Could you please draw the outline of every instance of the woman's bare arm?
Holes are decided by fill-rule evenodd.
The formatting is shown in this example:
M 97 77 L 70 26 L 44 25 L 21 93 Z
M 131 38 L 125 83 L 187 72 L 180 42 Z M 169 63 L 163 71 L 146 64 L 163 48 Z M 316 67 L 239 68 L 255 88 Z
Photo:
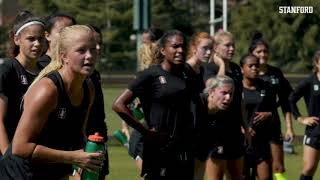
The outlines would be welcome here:
M 49 114 L 56 108 L 58 100 L 58 91 L 56 87 L 52 81 L 46 78 L 44 78 L 36 84 L 29 90 L 27 92 L 24 98 L 24 110 L 15 133 L 12 145 L 13 150 L 13 154 L 27 159 L 32 157 L 37 146 L 36 142 L 37 138 L 46 124 Z
M 4 95 L 0 95 L 0 156 L 2 153 L 2 156 L 5 152 L 9 145 L 9 141 L 7 133 L 4 122 L 7 111 L 7 97 Z
M 128 104 L 134 99 L 133 94 L 129 89 L 126 89 L 115 101 L 113 104 L 112 109 L 129 125 L 140 132 L 142 134 L 146 134 L 148 131 L 132 114 L 130 110 L 128 109 L 127 104 Z
M 36 84 L 27 92 L 25 96 L 24 111 L 21 118 L 19 123 L 13 140 L 12 147 L 12 153 L 23 158 L 27 159 L 31 159 L 31 161 L 38 163 L 42 163 L 46 164 L 51 163 L 55 163 L 74 164 L 86 169 L 89 169 L 94 171 L 98 171 L 103 160 L 104 155 L 100 153 L 87 153 L 80 150 L 78 151 L 65 151 L 53 149 L 40 145 L 36 144 L 37 137 L 39 136 L 44 127 L 46 123 L 50 113 L 53 112 L 57 105 L 58 101 L 58 91 L 56 87 L 51 80 L 44 78 Z

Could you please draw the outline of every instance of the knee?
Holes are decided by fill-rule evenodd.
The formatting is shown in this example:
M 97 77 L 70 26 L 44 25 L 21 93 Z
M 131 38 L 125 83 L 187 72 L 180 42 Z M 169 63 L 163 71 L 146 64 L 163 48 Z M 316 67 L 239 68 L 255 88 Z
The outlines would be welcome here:
M 210 180 L 223 180 L 224 176 L 224 173 L 222 172 L 208 172 L 207 170 L 207 179 Z
M 263 177 L 259 177 L 259 180 L 271 180 L 271 177 L 270 176 L 267 176 Z
M 311 176 L 315 173 L 317 166 L 315 164 L 305 163 L 303 169 L 303 175 L 307 176 Z
M 285 169 L 283 165 L 281 164 L 275 164 L 277 165 L 273 165 L 272 168 L 273 173 L 281 173 L 285 172 Z
M 269 172 L 263 172 L 261 173 L 261 172 L 257 174 L 259 175 L 257 175 L 259 180 L 272 180 L 272 174 Z

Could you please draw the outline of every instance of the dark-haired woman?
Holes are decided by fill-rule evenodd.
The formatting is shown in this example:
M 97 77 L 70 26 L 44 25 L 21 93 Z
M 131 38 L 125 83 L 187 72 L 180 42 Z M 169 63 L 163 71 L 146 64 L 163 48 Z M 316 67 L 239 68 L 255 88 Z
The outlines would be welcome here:
M 262 33 L 256 33 L 249 48 L 249 52 L 253 54 L 259 58 L 260 63 L 260 67 L 259 78 L 269 82 L 275 93 L 277 98 L 277 105 L 281 106 L 286 122 L 287 131 L 285 135 L 285 140 L 293 140 L 294 136 L 294 131 L 293 131 L 291 115 L 291 111 L 288 99 L 289 94 L 292 92 L 292 88 L 290 84 L 283 74 L 281 70 L 275 67 L 268 64 L 268 57 L 269 49 L 267 44 L 262 38 Z M 273 113 L 273 122 L 274 126 L 272 135 L 270 143 L 272 156 L 272 167 L 274 173 L 284 173 L 285 171 L 284 163 L 283 144 L 283 140 L 281 132 L 281 127 L 280 118 L 278 113 L 276 110 Z
M 320 156 L 320 121 L 319 117 L 320 113 L 320 56 L 320 50 L 317 50 L 313 58 L 313 73 L 307 78 L 300 82 L 298 86 L 294 90 L 291 94 L 289 99 L 293 114 L 300 124 L 306 125 L 304 138 L 303 145 L 304 143 L 303 156 L 303 169 L 299 180 L 311 180 L 316 171 L 319 162 Z M 308 114 L 307 117 L 303 117 L 299 111 L 296 104 L 303 96 L 306 105 Z
M 44 55 L 39 58 L 38 63 L 41 68 L 45 67 L 50 63 L 54 47 L 59 36 L 59 32 L 60 32 L 62 28 L 76 24 L 76 22 L 75 18 L 70 15 L 66 13 L 58 12 L 60 13 L 55 13 L 45 18 L 45 36 L 48 43 L 48 46 Z
M 142 43 L 144 44 L 148 44 L 152 43 L 156 41 L 163 35 L 163 31 L 161 29 L 153 27 L 150 28 L 145 30 L 144 30 L 142 34 Z
M 274 95 L 268 83 L 258 78 L 259 68 L 259 61 L 257 57 L 251 54 L 249 54 L 242 57 L 240 61 L 240 65 L 242 70 L 243 76 L 243 101 L 245 105 L 245 115 L 247 123 L 249 127 L 249 131 L 251 136 L 251 145 L 247 145 L 247 149 L 245 157 L 244 179 L 248 180 L 253 179 L 257 176 L 259 180 L 268 180 L 272 179 L 271 168 L 271 158 L 269 141 L 270 139 L 269 133 L 272 115 L 273 110 L 275 106 Z M 252 174 L 249 172 L 253 172 Z
M 58 12 L 60 13 L 55 13 L 45 18 L 45 35 L 47 40 L 48 46 L 44 55 L 39 58 L 38 61 L 39 66 L 43 69 L 44 68 L 50 63 L 52 54 L 53 52 L 53 47 L 56 45 L 59 34 L 62 28 L 76 24 L 76 20 L 70 15 L 66 13 Z
M 113 105 L 113 110 L 129 125 L 136 129 L 143 135 L 144 139 L 143 161 L 142 168 L 142 176 L 146 175 L 145 179 L 183 179 L 185 180 L 193 178 L 193 164 L 192 147 L 189 143 L 193 136 L 193 119 L 190 110 L 191 97 L 189 91 L 187 83 L 187 77 L 184 71 L 185 51 L 186 42 L 184 36 L 180 31 L 173 30 L 165 33 L 159 42 L 159 50 L 161 54 L 161 64 L 152 66 L 141 72 L 137 77 L 121 95 L 116 100 Z M 148 126 L 147 130 L 132 114 L 128 108 L 127 105 L 133 101 L 135 97 L 139 97 L 145 116 L 145 120 Z
M 151 28 L 146 30 L 143 32 L 142 44 L 139 50 L 138 58 L 140 62 L 139 71 L 142 71 L 148 68 L 153 65 L 158 64 L 157 59 L 157 55 L 159 52 L 157 51 L 158 47 L 158 43 L 157 42 L 161 37 L 163 35 L 163 31 L 159 29 L 155 28 Z M 128 152 L 131 157 L 135 160 L 135 164 L 138 170 L 140 171 L 142 170 L 143 152 L 143 138 L 140 132 L 135 129 L 133 129 L 131 135 L 129 132 L 129 128 L 127 124 L 123 120 L 122 125 L 122 132 L 126 135 L 129 140 L 129 145 Z M 134 106 L 140 108 L 141 104 L 137 98 L 134 102 Z M 146 127 L 147 126 L 145 122 L 143 123 Z
M 24 95 L 30 85 L 41 69 L 37 65 L 37 59 L 41 56 L 44 44 L 44 23 L 38 18 L 28 11 L 22 11 L 17 16 L 10 34 L 11 46 L 10 59 L 1 64 L 0 69 L 0 154 L 4 154 L 12 140 L 14 134 L 22 112 L 21 103 Z

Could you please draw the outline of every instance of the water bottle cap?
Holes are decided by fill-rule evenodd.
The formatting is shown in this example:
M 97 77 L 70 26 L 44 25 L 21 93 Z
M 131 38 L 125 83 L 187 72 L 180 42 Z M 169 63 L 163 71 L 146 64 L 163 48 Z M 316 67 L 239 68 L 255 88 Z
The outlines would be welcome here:
M 97 132 L 93 135 L 89 135 L 88 140 L 95 142 L 104 142 L 104 137 L 100 136 L 98 132 Z

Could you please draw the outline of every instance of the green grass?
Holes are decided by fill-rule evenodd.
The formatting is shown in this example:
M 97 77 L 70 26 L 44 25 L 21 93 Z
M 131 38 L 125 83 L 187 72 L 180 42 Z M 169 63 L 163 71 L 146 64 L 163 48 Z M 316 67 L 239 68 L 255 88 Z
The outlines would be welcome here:
M 109 146 L 108 150 L 109 150 L 110 173 L 107 178 L 109 180 L 141 180 L 140 176 L 139 178 L 139 173 L 135 166 L 134 161 L 127 153 L 127 149 L 121 146 Z M 302 169 L 302 148 L 301 144 L 296 144 L 295 149 L 297 153 L 293 155 L 285 155 L 285 164 L 287 171 L 288 176 L 288 180 L 290 180 L 299 179 L 300 173 Z M 315 175 L 313 179 L 317 180 L 320 179 L 320 171 L 318 170 Z
M 285 165 L 289 179 L 288 177 L 288 180 L 295 179 L 299 179 L 299 177 L 303 167 L 303 163 L 302 150 L 303 146 L 300 144 L 295 144 L 295 149 L 297 153 L 292 155 L 285 154 Z M 320 171 L 318 170 L 314 176 L 313 179 L 315 180 L 319 180 L 320 178 Z
M 106 117 L 106 121 L 108 128 L 108 132 L 110 135 L 116 130 L 121 128 L 121 120 L 118 115 L 114 112 L 112 110 L 112 104 L 117 96 L 125 89 L 125 87 L 119 88 L 112 87 L 112 88 L 107 87 L 103 87 L 104 98 L 105 108 Z
M 111 180 L 141 180 L 141 178 L 139 178 L 139 173 L 135 166 L 134 161 L 128 154 L 127 149 L 121 146 L 110 146 L 108 147 L 109 155 L 109 166 L 110 166 L 109 170 L 110 172 L 106 179 Z
M 107 179 L 110 180 L 141 180 L 139 173 L 135 166 L 134 161 L 128 154 L 127 149 L 121 146 L 109 146 L 109 153 L 110 173 Z M 105 110 L 107 117 L 107 123 L 109 131 L 109 136 L 115 130 L 121 128 L 121 119 L 111 110 L 111 106 L 116 97 L 126 88 L 125 86 L 120 88 L 114 87 L 104 87 L 103 92 L 104 92 L 105 106 Z M 303 163 L 302 156 L 302 147 L 301 142 L 295 142 L 295 149 L 297 153 L 293 155 L 286 155 L 285 160 L 287 172 L 290 180 L 298 179 L 301 172 Z M 293 124 L 296 135 L 300 135 L 300 136 L 304 134 L 304 126 L 299 124 L 293 119 Z M 302 115 L 307 115 L 306 111 L 305 106 L 303 101 L 299 101 L 297 106 L 300 108 Z M 313 179 L 320 179 L 320 170 L 318 170 Z M 281 117 L 282 127 L 283 131 L 285 129 L 283 117 Z M 281 110 L 279 110 L 281 116 L 282 115 Z

